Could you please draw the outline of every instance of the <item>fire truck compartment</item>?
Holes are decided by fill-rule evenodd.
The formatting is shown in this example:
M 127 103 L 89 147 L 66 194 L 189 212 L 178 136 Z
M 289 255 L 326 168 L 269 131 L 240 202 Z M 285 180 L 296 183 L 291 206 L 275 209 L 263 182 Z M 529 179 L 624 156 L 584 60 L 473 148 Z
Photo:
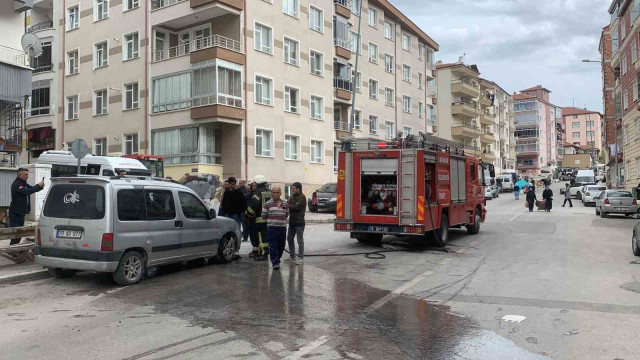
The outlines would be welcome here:
M 393 216 L 398 216 L 397 198 L 398 198 L 398 158 L 383 158 L 381 159 L 362 159 L 361 166 L 360 186 L 361 190 L 360 199 L 360 215 L 366 215 Z

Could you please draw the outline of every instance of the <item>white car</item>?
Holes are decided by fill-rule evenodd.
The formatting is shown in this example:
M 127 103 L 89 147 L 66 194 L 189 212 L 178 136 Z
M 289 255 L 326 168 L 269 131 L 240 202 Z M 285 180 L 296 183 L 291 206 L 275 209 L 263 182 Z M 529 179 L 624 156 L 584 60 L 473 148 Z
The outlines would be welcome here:
M 581 191 L 581 197 L 583 205 L 587 206 L 590 204 L 595 204 L 597 198 L 601 193 L 601 192 L 606 190 L 606 186 L 602 186 L 586 185 Z
M 484 192 L 485 199 L 489 199 L 490 200 L 494 198 L 494 193 L 491 187 L 489 186 L 485 186 L 484 189 L 485 189 Z

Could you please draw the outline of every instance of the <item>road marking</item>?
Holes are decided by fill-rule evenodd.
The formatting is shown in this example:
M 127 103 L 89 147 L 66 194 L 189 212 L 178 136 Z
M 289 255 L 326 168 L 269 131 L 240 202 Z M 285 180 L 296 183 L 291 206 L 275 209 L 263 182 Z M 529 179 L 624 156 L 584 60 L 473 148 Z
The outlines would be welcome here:
M 375 311 L 404 292 L 414 286 L 425 278 L 433 274 L 433 271 L 426 271 L 413 279 L 405 283 L 369 306 L 363 310 L 364 316 L 367 316 Z M 332 337 L 328 335 L 324 335 L 302 347 L 292 354 L 284 358 L 286 360 L 298 360 L 328 342 Z M 334 334 L 334 337 L 343 333 L 346 329 Z M 441 261 L 441 265 L 449 261 L 443 261 L 451 259 L 447 258 Z
M 506 221 L 502 222 L 504 223 L 511 222 L 516 219 L 516 218 L 520 216 L 520 214 L 517 214 L 515 215 L 510 219 Z

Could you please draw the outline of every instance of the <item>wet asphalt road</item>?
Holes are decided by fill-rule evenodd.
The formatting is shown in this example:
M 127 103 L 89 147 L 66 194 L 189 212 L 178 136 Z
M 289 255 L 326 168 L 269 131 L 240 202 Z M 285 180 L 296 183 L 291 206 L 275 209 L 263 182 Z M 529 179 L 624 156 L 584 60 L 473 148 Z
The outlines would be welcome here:
M 286 265 L 277 273 L 267 264 L 250 261 L 246 256 L 232 264 L 165 268 L 158 276 L 126 288 L 117 288 L 106 274 L 85 273 L 68 280 L 47 279 L 0 287 L 0 359 L 218 359 L 304 359 L 640 359 L 640 348 L 636 335 L 640 321 L 640 266 L 630 249 L 631 229 L 637 220 L 620 217 L 604 219 L 595 216 L 593 207 L 560 208 L 558 201 L 552 213 L 527 213 L 522 200 L 516 202 L 509 193 L 488 202 L 489 216 L 479 235 L 472 236 L 461 230 L 453 231 L 449 254 L 406 238 L 385 237 L 386 259 L 368 259 L 361 255 L 306 257 L 304 266 Z M 334 233 L 329 225 L 308 225 L 306 232 L 307 254 L 326 255 L 376 251 L 381 249 L 359 244 L 344 233 Z M 527 317 L 517 324 L 500 319 L 507 314 Z

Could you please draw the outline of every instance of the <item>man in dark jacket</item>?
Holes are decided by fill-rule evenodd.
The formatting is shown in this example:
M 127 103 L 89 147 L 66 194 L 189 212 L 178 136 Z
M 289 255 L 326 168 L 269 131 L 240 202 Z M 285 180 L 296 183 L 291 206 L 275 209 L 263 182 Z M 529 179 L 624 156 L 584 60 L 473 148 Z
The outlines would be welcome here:
M 11 189 L 11 195 L 12 199 L 9 210 L 9 227 L 19 227 L 24 226 L 24 223 L 26 214 L 30 213 L 30 200 L 29 196 L 34 193 L 41 191 L 44 187 L 44 181 L 39 182 L 34 186 L 29 185 L 27 182 L 29 175 L 29 171 L 23 168 L 19 168 L 17 177 L 12 184 Z M 10 245 L 18 244 L 22 239 L 18 238 L 16 239 L 11 239 Z
M 550 185 L 546 185 L 544 190 L 542 194 L 543 198 L 545 201 L 545 211 L 549 213 L 552 208 L 552 200 L 553 193 L 549 186 Z
M 269 246 L 267 238 L 267 226 L 266 221 L 262 216 L 262 211 L 267 201 L 272 197 L 271 192 L 267 186 L 267 179 L 262 175 L 257 175 L 254 180 L 256 184 L 256 188 L 247 204 L 247 208 L 245 213 L 248 219 L 250 232 L 250 239 L 253 246 L 253 256 L 249 255 L 256 261 L 263 261 L 267 260 L 269 251 Z
M 237 186 L 237 179 L 231 176 L 228 180 L 229 185 L 229 189 L 225 191 L 221 205 L 224 210 L 224 216 L 228 217 L 236 221 L 239 227 L 241 226 L 242 218 L 242 214 L 245 209 L 245 199 L 243 194 Z
M 526 200 L 528 204 L 529 212 L 533 212 L 533 208 L 537 199 L 535 192 L 535 187 L 531 186 L 533 187 L 530 187 L 526 194 Z
M 289 218 L 289 226 L 287 238 L 290 256 L 291 257 L 284 262 L 294 262 L 298 265 L 303 265 L 304 244 L 305 214 L 307 203 L 306 197 L 302 192 L 302 186 L 299 182 L 295 182 L 291 187 L 293 194 L 288 200 Z M 298 248 L 297 259 L 294 239 L 297 235 Z

